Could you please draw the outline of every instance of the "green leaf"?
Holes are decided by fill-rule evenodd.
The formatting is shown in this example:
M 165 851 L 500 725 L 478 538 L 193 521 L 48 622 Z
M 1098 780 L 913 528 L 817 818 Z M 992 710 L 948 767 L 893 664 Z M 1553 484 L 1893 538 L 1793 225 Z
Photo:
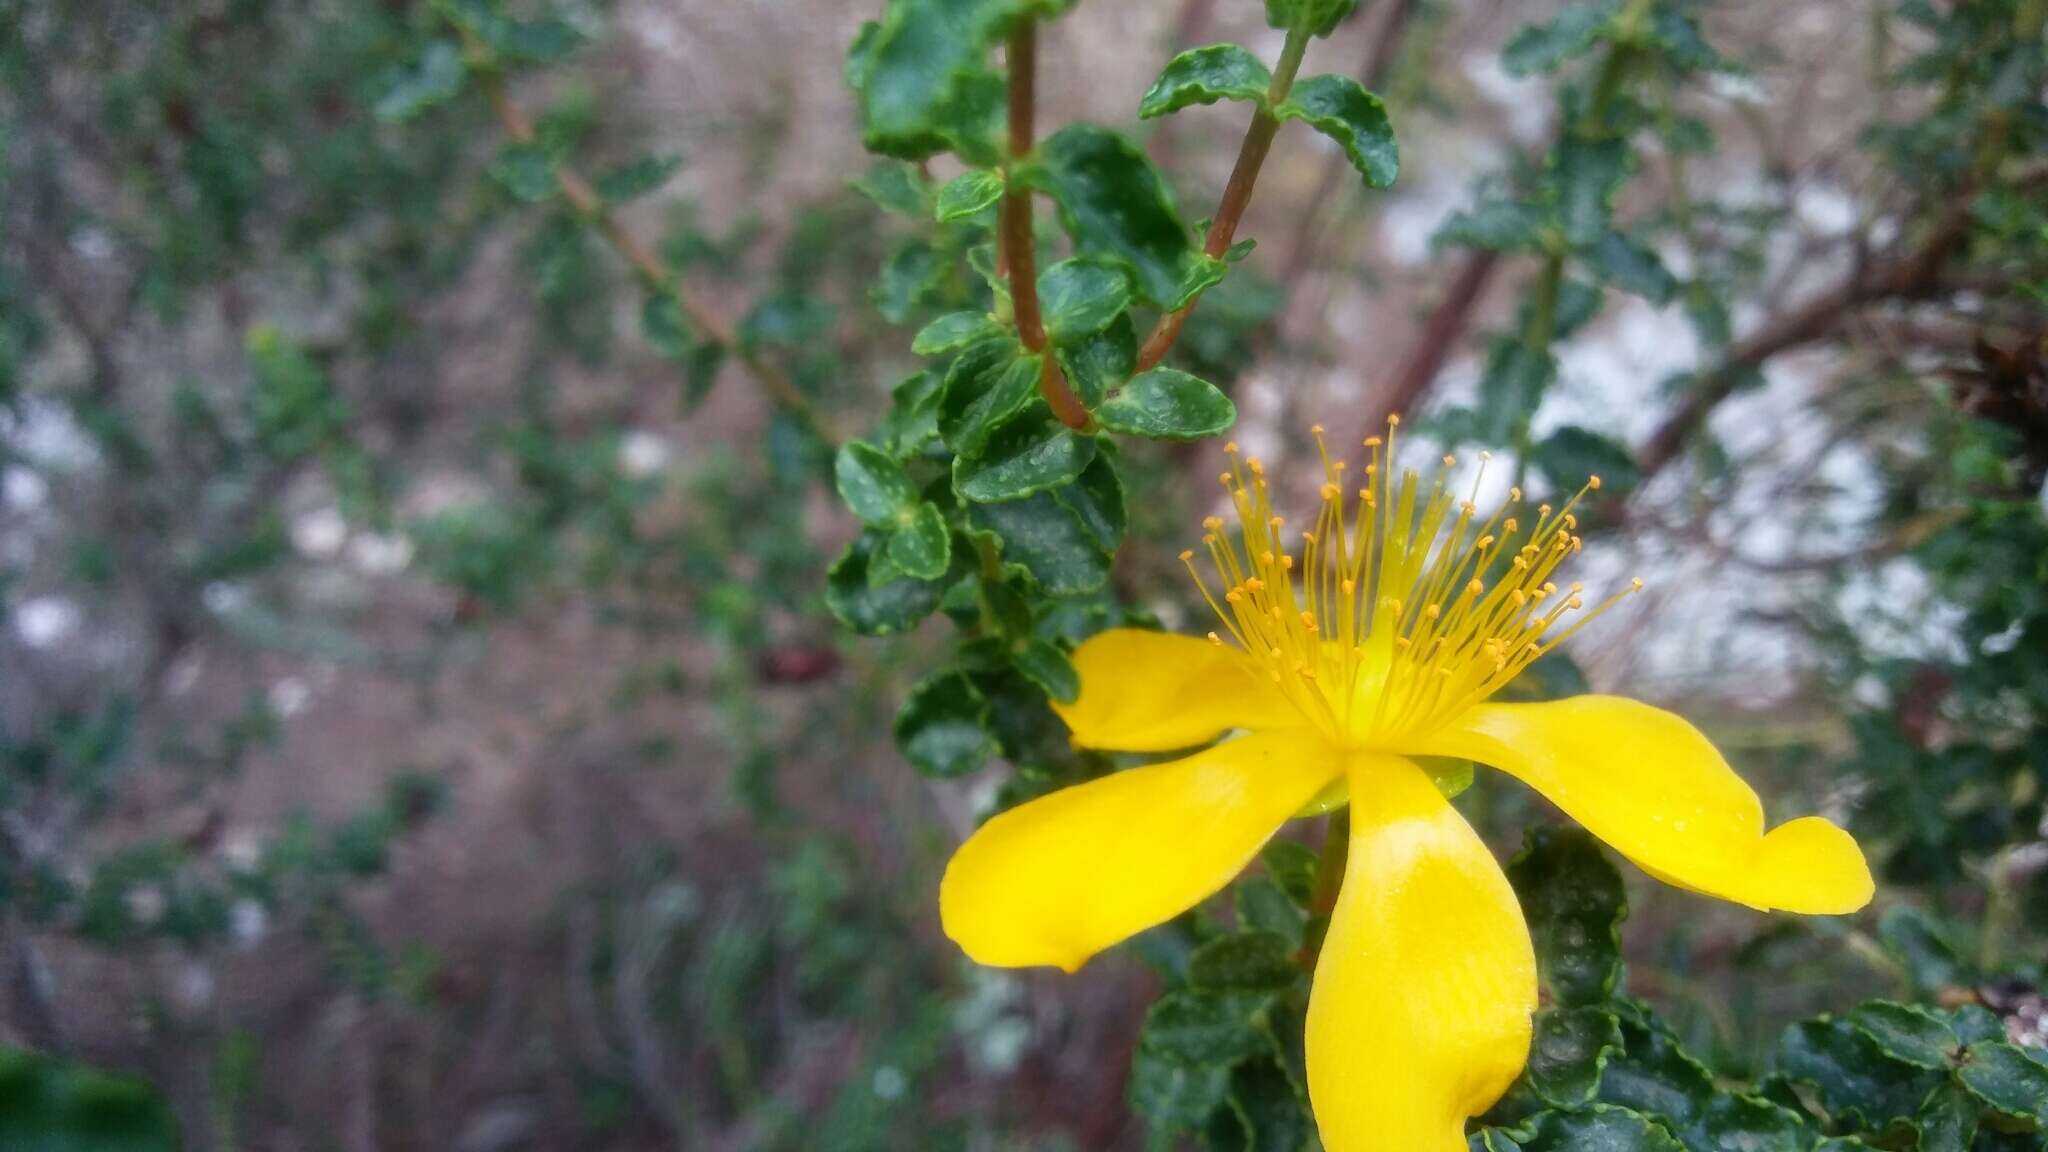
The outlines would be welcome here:
M 1453 214 L 1432 237 L 1432 244 L 1438 246 L 1455 245 L 1495 251 L 1534 251 L 1541 247 L 1543 215 L 1535 209 L 1517 201 L 1489 200 Z
M 930 244 L 919 238 L 904 243 L 891 253 L 870 293 L 879 313 L 892 324 L 907 323 L 933 293 L 943 272 L 937 255 Z
M 1589 51 L 1602 37 L 1610 25 L 1615 5 L 1610 0 L 1572 4 L 1552 20 L 1522 28 L 1510 38 L 1503 51 L 1503 65 L 1510 75 L 1521 76 L 1554 71 L 1565 63 Z
M 939 403 L 938 422 L 941 434 L 958 455 L 977 455 L 994 430 L 1020 413 L 1036 396 L 1040 370 L 1040 357 L 1024 355 L 1020 346 L 1007 336 L 972 345 L 961 351 L 948 370 Z
M 173 1112 L 153 1087 L 139 1079 L 106 1073 L 84 1065 L 63 1062 L 26 1051 L 0 1048 L 0 1147 L 31 1152 L 176 1152 L 182 1146 Z
M 1130 306 L 1131 292 L 1129 277 L 1120 265 L 1099 258 L 1079 257 L 1055 263 L 1040 274 L 1037 285 L 1044 325 L 1054 344 L 1067 344 L 1105 329 Z
M 1532 1121 L 1530 1136 L 1519 1143 L 1524 1152 L 1686 1152 L 1685 1148 L 1662 1127 L 1637 1112 L 1609 1105 L 1594 1105 L 1588 1110 L 1568 1113 L 1556 1112 L 1542 1113 Z
M 1299 28 L 1317 37 L 1326 37 L 1356 8 L 1357 0 L 1265 0 L 1267 23 L 1273 28 L 1285 30 Z
M 991 111 L 1000 111 L 1003 80 L 986 65 L 987 51 L 1013 14 L 1005 0 L 891 0 L 881 20 L 865 25 L 849 50 L 845 77 L 858 98 L 864 142 L 870 151 L 909 160 L 920 160 L 947 149 L 985 154 L 993 151 L 986 140 Z
M 918 490 L 899 462 L 879 449 L 857 440 L 842 446 L 835 460 L 835 482 L 841 498 L 862 522 L 871 527 L 891 527 L 905 522 L 918 503 Z
M 1664 266 L 1655 253 L 1637 240 L 1617 232 L 1609 232 L 1590 248 L 1580 252 L 1588 267 L 1603 281 L 1623 290 L 1636 294 L 1660 306 L 1670 301 L 1678 287 L 1676 279 Z
M 1070 595 L 1098 591 L 1107 581 L 1112 557 L 1126 526 L 1121 485 L 1106 457 L 1099 454 L 1075 483 L 1020 500 L 994 504 L 973 504 L 968 507 L 969 523 L 977 530 L 997 535 L 1005 563 L 1016 565 L 1053 595 Z
M 642 335 L 652 350 L 665 359 L 681 360 L 689 356 L 695 344 L 692 327 L 680 301 L 673 292 L 651 292 L 642 303 Z
M 1558 219 L 1567 243 L 1576 246 L 1595 244 L 1610 231 L 1615 197 L 1628 175 L 1630 154 L 1622 139 L 1611 137 L 1591 139 L 1573 133 L 1561 141 L 1551 158 L 1549 173 L 1557 199 Z
M 2005 1042 L 1987 1042 L 1971 1045 L 1956 1078 L 1984 1106 L 2003 1116 L 2032 1123 L 2036 1128 L 2048 1126 L 2048 1054 L 2032 1053 Z
M 1318 859 L 1313 851 L 1302 845 L 1288 840 L 1274 839 L 1261 851 L 1261 859 L 1276 881 L 1300 906 L 1306 908 L 1312 903 Z
M 1259 1054 L 1268 1042 L 1256 1025 L 1268 998 L 1261 994 L 1197 991 L 1171 991 L 1157 1001 L 1147 1013 L 1139 1041 L 1142 1049 L 1172 1063 L 1188 1066 L 1231 1065 Z
M 1098 408 L 1095 415 L 1105 429 L 1146 438 L 1189 440 L 1219 434 L 1233 426 L 1236 414 L 1234 404 L 1213 385 L 1187 373 L 1168 368 L 1155 368 L 1130 380 Z
M 1850 1023 L 1873 1041 L 1878 1049 L 1892 1059 L 1918 1067 L 1933 1069 L 1944 1069 L 1961 1045 L 1952 1027 L 1934 1012 L 1916 1005 L 1871 1000 L 1857 1007 L 1850 1014 Z
M 1127 1095 L 1132 1108 L 1145 1117 L 1156 1134 L 1166 1138 L 1202 1127 L 1225 1102 L 1231 1069 L 1220 1065 L 1189 1066 L 1169 1061 L 1141 1047 L 1134 1055 Z
M 1285 1071 L 1272 1059 L 1260 1059 L 1243 1062 L 1231 1070 L 1227 1110 L 1215 1114 L 1207 1129 L 1207 1143 L 1212 1152 L 1297 1152 L 1306 1147 L 1312 1128 L 1310 1115 Z
M 1065 652 L 1055 645 L 1042 639 L 1033 639 L 1014 654 L 1013 662 L 1018 671 L 1044 691 L 1050 699 L 1063 704 L 1071 704 L 1077 699 L 1080 689 L 1079 675 Z
M 1564 1005 L 1594 1004 L 1606 1000 L 1619 985 L 1622 968 L 1618 926 L 1628 913 L 1620 875 L 1589 834 L 1574 828 L 1544 827 L 1529 832 L 1522 852 L 1506 867 L 1507 874 L 1518 896 L 1533 939 L 1543 980 L 1555 1000 Z
M 1776 1076 L 1787 1082 L 1805 1085 L 1836 1128 L 1864 1128 L 1881 1133 L 1892 1119 L 1911 1116 L 1945 1076 L 1937 1072 L 1908 1066 L 1887 1059 L 1875 1041 L 1845 1020 L 1823 1017 L 1790 1025 L 1781 1036 L 1775 1062 Z
M 1056 348 L 1055 354 L 1065 377 L 1085 406 L 1094 410 L 1112 390 L 1124 384 L 1135 370 L 1138 349 L 1135 329 L 1127 312 L 1101 331 L 1083 339 Z
M 934 195 L 930 183 L 914 165 L 892 160 L 878 160 L 863 176 L 853 182 L 853 187 L 886 212 L 922 221 L 930 217 L 934 209 Z
M 1199 253 L 1190 264 L 1174 295 L 1162 304 L 1163 309 L 1170 311 L 1185 307 L 1197 297 L 1224 280 L 1229 271 L 1230 264 L 1225 260 Z
M 995 205 L 1004 194 L 1004 178 L 1000 170 L 976 169 L 964 173 L 950 181 L 938 191 L 935 208 L 936 219 L 943 223 L 952 222 L 975 215 Z
M 550 64 L 563 59 L 583 43 L 584 37 L 574 25 L 558 17 L 545 17 L 529 20 L 516 19 L 504 15 L 491 0 L 454 0 L 448 5 L 458 22 L 470 31 L 505 62 L 530 65 Z
M 1264 108 L 1272 80 L 1270 70 L 1251 52 L 1237 44 L 1216 44 L 1183 51 L 1171 60 L 1140 101 L 1139 118 L 1150 119 L 1174 112 L 1194 104 L 1211 104 L 1223 99 L 1247 101 Z
M 428 44 L 413 68 L 398 75 L 387 85 L 374 110 L 377 118 L 390 122 L 405 122 L 452 98 L 461 91 L 466 72 L 466 67 L 459 47 L 451 41 L 437 39 Z
M 1610 1059 L 1623 1051 L 1623 1039 L 1619 1022 L 1612 1013 L 1593 1005 L 1570 1008 L 1546 1008 L 1535 1015 L 1533 1042 L 1524 1075 L 1532 1092 L 1547 1104 L 1571 1109 L 1593 1102 L 1603 1073 Z
M 596 181 L 595 188 L 601 198 L 608 204 L 622 204 L 657 190 L 669 181 L 682 166 L 682 158 L 672 155 L 645 155 L 608 172 Z
M 937 580 L 947 572 L 951 558 L 950 533 L 943 514 L 938 507 L 930 503 L 921 503 L 891 533 L 886 546 L 886 557 L 905 575 L 922 580 Z
M 1914 1120 L 1921 1133 L 1917 1152 L 1970 1152 L 1978 1130 L 1979 1110 L 1966 1089 L 1952 1083 L 1938 1087 L 1922 1105 Z
M 1497 337 L 1490 343 L 1479 386 L 1481 422 L 1476 431 L 1481 440 L 1502 444 L 1509 440 L 1517 417 L 1533 416 L 1556 376 L 1558 363 L 1550 349 L 1533 350 L 1522 340 L 1510 337 Z
M 1285 936 L 1269 931 L 1248 931 L 1215 938 L 1196 949 L 1189 960 L 1188 980 L 1193 987 L 1215 991 L 1278 991 L 1290 987 L 1303 972 L 1295 960 L 1295 946 Z
M 1000 337 L 1005 329 L 986 312 L 962 311 L 943 315 L 930 322 L 913 337 L 912 352 L 922 356 L 937 356 L 953 352 L 972 344 Z
M 1281 935 L 1292 947 L 1300 942 L 1305 921 L 1302 910 L 1276 880 L 1265 876 L 1256 876 L 1238 881 L 1234 887 L 1234 903 L 1240 927 Z
M 1917 993 L 1932 996 L 1969 980 L 1969 974 L 1953 946 L 1944 937 L 1939 928 L 1917 909 L 1906 905 L 1899 905 L 1885 911 L 1879 922 L 1878 935 L 1886 950 L 1904 966 Z
M 966 775 L 979 769 L 997 750 L 987 731 L 989 720 L 988 703 L 968 676 L 959 672 L 944 672 L 925 678 L 913 690 L 897 714 L 893 734 L 901 752 L 917 771 L 928 776 L 943 778 Z
M 1123 260 L 1132 268 L 1139 297 L 1156 306 L 1174 297 L 1197 255 L 1168 187 L 1142 151 L 1116 133 L 1093 125 L 1075 124 L 1061 129 L 1042 143 L 1032 180 L 1056 202 L 1062 225 L 1083 253 L 1109 256 Z
M 1531 461 L 1561 490 L 1575 490 L 1594 476 L 1600 477 L 1602 495 L 1617 496 L 1628 494 L 1640 481 L 1640 470 L 1628 448 L 1611 438 L 1578 426 L 1565 426 L 1554 431 L 1532 450 Z
M 539 203 L 555 198 L 559 190 L 555 181 L 556 160 L 552 148 L 537 142 L 514 142 L 502 147 L 490 170 L 491 175 L 515 197 L 527 203 Z
M 881 562 L 885 538 L 870 529 L 853 541 L 828 573 L 826 600 L 828 608 L 846 627 L 862 635 L 887 635 L 908 630 L 930 614 L 938 605 L 944 586 L 938 582 L 899 577 L 875 586 L 869 580 L 870 564 Z
M 1746 1152 L 1803 1152 L 1810 1141 L 1797 1114 L 1769 1101 L 1724 1090 L 1705 1066 L 1685 1052 L 1674 1038 L 1649 1019 L 1622 1019 L 1623 1052 L 1610 1055 L 1599 1081 L 1598 1100 L 1659 1117 L 1692 1152 L 1719 1152 L 1723 1149 L 1742 1149 Z
M 1274 114 L 1279 120 L 1300 119 L 1337 142 L 1369 187 L 1386 188 L 1396 180 L 1399 169 L 1399 154 L 1395 135 L 1381 99 L 1347 76 L 1319 75 L 1300 80 Z
M 1079 434 L 1055 420 L 1039 405 L 994 431 L 976 457 L 957 456 L 953 468 L 954 487 L 964 499 L 985 503 L 1019 500 L 1076 479 L 1093 458 L 1097 447 L 1093 438 Z

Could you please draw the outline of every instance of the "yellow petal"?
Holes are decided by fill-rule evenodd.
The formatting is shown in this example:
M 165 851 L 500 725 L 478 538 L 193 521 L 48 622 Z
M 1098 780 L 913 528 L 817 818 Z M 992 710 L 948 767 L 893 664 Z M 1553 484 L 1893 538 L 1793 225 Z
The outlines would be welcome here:
M 1849 914 L 1869 903 L 1875 888 L 1861 850 L 1847 833 L 1820 817 L 1798 818 L 1766 834 L 1761 800 L 1696 728 L 1669 712 L 1620 697 L 1582 696 L 1546 704 L 1482 704 L 1421 741 L 1414 751 L 1466 757 L 1507 771 L 1530 785 L 1597 836 L 1655 876 L 1685 888 L 1760 909 L 1815 914 Z
M 1533 947 L 1515 895 L 1490 852 L 1421 768 L 1402 758 L 1365 755 L 1351 769 L 1352 827 L 1346 876 L 1315 973 L 1306 1030 L 1308 1084 L 1317 1123 L 1327 1152 L 1465 1152 L 1465 1120 L 1489 1107 L 1517 1077 L 1527 1057 L 1538 991 Z
M 1272 732 L 1236 739 L 1182 760 L 1125 770 L 1033 800 L 989 820 L 953 856 L 941 884 L 941 915 L 945 932 L 976 962 L 999 967 L 1050 965 L 1073 971 L 1102 949 L 1172 918 L 1221 889 L 1253 859 L 1267 839 L 1342 768 L 1338 754 L 1307 732 Z
M 1072 730 L 1074 743 L 1086 747 L 1134 751 L 1165 751 L 1204 743 L 1225 730 L 1300 727 L 1307 721 L 1238 648 L 1188 636 L 1119 628 L 1090 637 L 1072 656 L 1082 686 L 1075 704 L 1053 706 Z

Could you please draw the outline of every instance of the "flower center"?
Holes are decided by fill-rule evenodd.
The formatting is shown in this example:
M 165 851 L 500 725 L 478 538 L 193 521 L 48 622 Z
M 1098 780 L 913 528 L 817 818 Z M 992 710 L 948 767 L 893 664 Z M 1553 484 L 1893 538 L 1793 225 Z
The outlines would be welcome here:
M 1497 692 L 1530 664 L 1643 585 L 1639 579 L 1560 629 L 1561 620 L 1584 609 L 1580 583 L 1561 591 L 1552 578 L 1566 558 L 1582 550 L 1573 508 L 1601 483 L 1596 475 L 1560 508 L 1540 504 L 1532 524 L 1522 523 L 1520 489 L 1482 523 L 1475 502 L 1489 456 L 1484 452 L 1470 494 L 1461 499 L 1450 491 L 1451 455 L 1427 483 L 1413 469 L 1389 479 L 1398 416 L 1392 416 L 1386 438 L 1370 437 L 1362 485 L 1346 483 L 1346 464 L 1328 453 L 1321 425 L 1313 428 L 1325 477 L 1314 528 L 1300 530 L 1300 563 L 1282 540 L 1287 521 L 1273 511 L 1262 463 L 1226 445 L 1230 468 L 1220 476 L 1237 512 L 1234 531 L 1219 516 L 1204 520 L 1206 544 L 1222 589 L 1219 598 L 1195 567 L 1193 550 L 1180 556 L 1233 640 L 1257 661 L 1296 707 L 1333 739 L 1349 747 L 1396 749 L 1403 738 L 1427 732 Z

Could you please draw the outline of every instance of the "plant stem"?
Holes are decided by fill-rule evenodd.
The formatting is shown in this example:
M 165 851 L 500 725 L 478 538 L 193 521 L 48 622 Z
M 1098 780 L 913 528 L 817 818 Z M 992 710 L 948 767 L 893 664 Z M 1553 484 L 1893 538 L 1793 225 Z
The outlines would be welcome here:
M 1008 91 L 1008 156 L 1010 164 L 999 212 L 1003 262 L 1010 280 L 1014 316 L 1020 340 L 1028 351 L 1041 356 L 1039 390 L 1056 419 L 1072 429 L 1086 429 L 1092 421 L 1089 412 L 1065 381 L 1047 344 L 1037 292 L 1031 194 L 1015 176 L 1034 146 L 1036 47 L 1036 21 L 1019 18 L 1007 39 Z
M 1221 259 L 1233 244 L 1237 227 L 1250 201 L 1259 172 L 1275 138 L 1280 122 L 1271 110 L 1287 98 L 1299 69 L 1310 38 L 1305 29 L 1290 30 L 1269 87 L 1266 104 L 1254 113 L 1220 203 L 1210 223 L 1203 251 L 1210 258 Z M 1170 350 L 1199 299 L 1199 293 L 1180 308 L 1163 317 L 1142 346 L 1136 368 L 1142 372 L 1157 366 Z
M 592 223 L 618 255 L 632 268 L 648 290 L 673 296 L 690 323 L 714 342 L 732 349 L 736 358 L 774 402 L 799 421 L 828 448 L 838 444 L 838 437 L 788 377 L 738 341 L 731 325 L 684 292 L 677 276 L 650 247 L 629 231 L 606 204 L 586 177 L 564 162 L 554 167 L 555 183 L 564 200 L 582 217 Z M 511 97 L 500 72 L 487 68 L 480 78 L 502 127 L 513 140 L 526 145 L 537 138 L 533 122 Z

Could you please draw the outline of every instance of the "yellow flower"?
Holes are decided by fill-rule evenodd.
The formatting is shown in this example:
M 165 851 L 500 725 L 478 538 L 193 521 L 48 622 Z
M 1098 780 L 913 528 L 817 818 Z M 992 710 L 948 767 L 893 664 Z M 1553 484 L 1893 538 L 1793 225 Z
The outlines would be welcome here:
M 1221 586 L 1197 581 L 1234 642 L 1119 629 L 1094 636 L 1074 653 L 1082 691 L 1061 713 L 1078 746 L 1141 752 L 1179 750 L 1243 732 L 1188 757 L 1118 772 L 1029 802 L 989 820 L 951 859 L 941 890 L 943 928 L 974 960 L 992 966 L 1078 968 L 1097 952 L 1186 911 L 1225 887 L 1287 819 L 1346 798 L 1352 809 L 1347 872 L 1315 970 L 1306 1037 L 1310 1099 L 1329 1152 L 1461 1152 L 1466 1119 L 1487 1109 L 1519 1074 L 1527 1055 L 1538 988 L 1531 939 L 1509 884 L 1482 842 L 1410 756 L 1452 757 L 1488 764 L 1519 778 L 1651 875 L 1689 890 L 1765 910 L 1842 915 L 1866 905 L 1874 887 L 1858 845 L 1833 823 L 1811 816 L 1766 831 L 1761 802 L 1698 731 L 1676 715 L 1623 698 L 1593 695 L 1534 705 L 1487 702 L 1518 673 L 1641 582 L 1585 613 L 1579 584 L 1560 589 L 1551 577 L 1581 546 L 1573 508 L 1598 479 L 1561 508 L 1541 507 L 1527 524 L 1517 516 L 1520 492 L 1488 519 L 1447 488 L 1451 458 L 1433 481 L 1386 475 L 1377 436 L 1363 477 L 1352 479 L 1323 451 L 1322 507 L 1293 558 L 1258 463 L 1227 447 L 1232 467 L 1222 478 L 1239 515 L 1234 532 L 1212 517 L 1205 540 Z

